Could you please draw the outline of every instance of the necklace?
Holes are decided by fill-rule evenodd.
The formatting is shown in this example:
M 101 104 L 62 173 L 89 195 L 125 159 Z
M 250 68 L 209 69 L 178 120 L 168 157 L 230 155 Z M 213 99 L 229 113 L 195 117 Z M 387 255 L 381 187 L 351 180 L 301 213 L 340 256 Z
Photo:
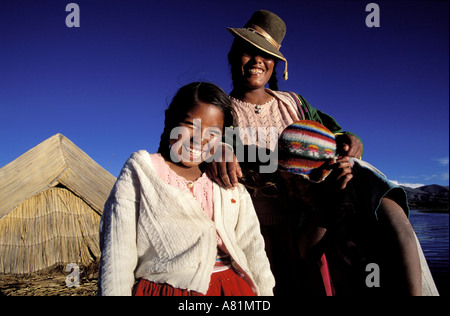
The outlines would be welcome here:
M 256 114 L 260 114 L 262 111 L 262 106 L 265 106 L 270 104 L 276 99 L 272 97 L 271 99 L 261 105 L 259 104 L 255 105 L 253 104 L 251 105 L 254 105 L 254 108 Z

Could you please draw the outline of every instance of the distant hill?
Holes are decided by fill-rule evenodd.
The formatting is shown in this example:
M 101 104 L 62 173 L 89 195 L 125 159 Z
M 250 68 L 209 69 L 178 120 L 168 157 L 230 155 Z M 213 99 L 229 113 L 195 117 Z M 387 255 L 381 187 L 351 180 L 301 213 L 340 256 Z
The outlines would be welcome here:
M 403 187 L 407 193 L 410 209 L 416 209 L 425 211 L 436 212 L 449 212 L 449 186 L 431 185 L 427 185 L 415 189 L 408 187 Z

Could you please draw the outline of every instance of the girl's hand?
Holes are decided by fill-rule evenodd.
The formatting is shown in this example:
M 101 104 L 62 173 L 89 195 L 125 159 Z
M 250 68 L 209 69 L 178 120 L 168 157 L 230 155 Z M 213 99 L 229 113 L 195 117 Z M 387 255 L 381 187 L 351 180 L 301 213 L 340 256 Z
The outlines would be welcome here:
M 337 191 L 345 189 L 348 183 L 353 177 L 352 170 L 353 164 L 350 160 L 349 155 L 344 157 L 339 157 L 330 167 L 335 171 L 331 174 L 334 174 L 335 180 L 333 186 L 333 191 Z

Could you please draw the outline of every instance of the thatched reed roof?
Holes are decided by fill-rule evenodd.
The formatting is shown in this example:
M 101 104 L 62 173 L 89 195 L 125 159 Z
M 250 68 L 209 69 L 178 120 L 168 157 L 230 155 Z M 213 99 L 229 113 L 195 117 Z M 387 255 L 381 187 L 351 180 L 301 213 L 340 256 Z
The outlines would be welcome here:
M 115 181 L 115 177 L 110 174 L 67 138 L 60 134 L 56 134 L 25 153 L 10 163 L 0 169 L 0 219 L 16 208 L 21 203 L 27 199 L 51 187 L 61 184 L 73 192 L 81 198 L 97 212 L 101 214 L 105 202 Z
M 111 175 L 63 135 L 56 134 L 25 153 L 12 162 L 0 169 L 0 273 L 26 273 L 38 271 L 50 267 L 55 264 L 69 263 L 73 262 L 86 265 L 99 256 L 98 231 L 100 217 L 105 202 L 115 181 L 115 177 Z

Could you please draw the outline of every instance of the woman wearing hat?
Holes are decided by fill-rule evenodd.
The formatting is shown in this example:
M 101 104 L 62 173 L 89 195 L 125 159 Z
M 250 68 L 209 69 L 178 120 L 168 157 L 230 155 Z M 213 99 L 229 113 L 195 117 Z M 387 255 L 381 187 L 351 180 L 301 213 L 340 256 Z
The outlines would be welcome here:
M 235 37 L 228 56 L 232 74 L 233 89 L 230 94 L 236 114 L 235 126 L 239 127 L 241 141 L 248 150 L 258 148 L 258 144 L 265 143 L 267 151 L 274 150 L 278 137 L 286 126 L 303 119 L 313 120 L 323 124 L 338 136 L 338 144 L 341 155 L 346 157 L 339 159 L 341 174 L 337 180 L 344 187 L 351 178 L 351 164 L 348 156 L 360 157 L 362 153 L 362 142 L 351 133 L 343 133 L 338 123 L 330 116 L 310 106 L 303 97 L 295 93 L 278 91 L 278 83 L 275 69 L 278 62 L 285 62 L 284 79 L 288 77 L 286 59 L 280 51 L 281 44 L 286 32 L 286 25 L 282 19 L 270 11 L 260 10 L 255 12 L 243 28 L 227 28 Z M 268 197 L 256 196 L 253 200 L 260 222 L 266 249 L 276 281 L 275 295 L 294 294 L 299 289 L 298 285 L 302 283 L 298 265 L 297 248 L 295 243 L 300 213 L 293 209 L 277 189 L 273 196 Z M 246 157 L 232 162 L 213 162 L 210 166 L 208 173 L 220 185 L 230 188 L 237 185 L 238 177 L 242 177 L 242 170 L 255 170 L 262 178 L 260 182 L 265 183 L 272 181 L 273 173 L 260 173 L 261 161 L 251 161 Z M 249 128 L 258 131 L 265 128 L 267 132 L 248 135 Z M 265 88 L 268 83 L 270 89 Z

